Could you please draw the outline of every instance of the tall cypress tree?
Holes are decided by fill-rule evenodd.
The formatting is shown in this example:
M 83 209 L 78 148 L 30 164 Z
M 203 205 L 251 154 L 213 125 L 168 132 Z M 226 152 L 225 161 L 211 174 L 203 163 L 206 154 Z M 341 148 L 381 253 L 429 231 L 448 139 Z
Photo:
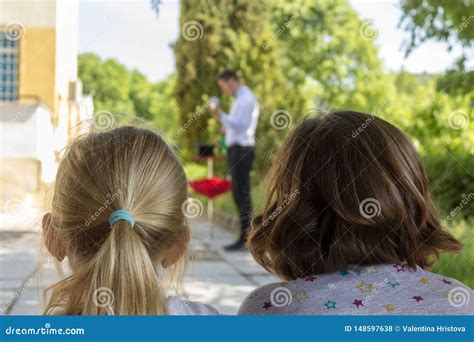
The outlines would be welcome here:
M 256 136 L 258 161 L 263 162 L 262 156 L 280 138 L 276 139 L 265 133 L 272 128 L 277 135 L 281 133 L 271 127 L 271 118 L 273 112 L 283 109 L 288 112 L 299 110 L 302 105 L 301 97 L 294 93 L 289 95 L 288 83 L 283 77 L 278 50 L 268 43 L 274 34 L 271 27 L 271 10 L 267 3 L 251 0 L 220 1 L 216 0 L 197 0 L 195 1 L 182 1 L 180 21 L 181 34 L 175 46 L 177 78 L 175 94 L 182 124 L 185 129 L 179 139 L 181 145 L 187 150 L 194 148 L 195 143 L 201 141 L 208 142 L 214 140 L 217 124 L 214 119 L 209 120 L 210 116 L 207 110 L 201 110 L 209 96 L 220 95 L 216 82 L 216 76 L 225 69 L 236 69 L 245 83 L 253 90 L 260 104 L 261 112 Z M 228 98 L 223 105 L 225 109 L 229 103 Z

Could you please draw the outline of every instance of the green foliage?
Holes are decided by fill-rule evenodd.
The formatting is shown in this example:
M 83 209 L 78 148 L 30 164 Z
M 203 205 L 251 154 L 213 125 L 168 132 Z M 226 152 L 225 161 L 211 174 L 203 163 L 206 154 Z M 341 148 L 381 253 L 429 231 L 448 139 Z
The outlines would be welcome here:
M 85 93 L 94 93 L 94 106 L 96 111 L 105 110 L 112 112 L 116 117 L 116 121 L 121 124 L 134 123 L 137 118 L 147 122 L 155 128 L 164 133 L 168 139 L 172 139 L 174 131 L 178 125 L 178 121 L 176 104 L 172 99 L 172 94 L 174 87 L 175 78 L 172 76 L 156 84 L 151 83 L 145 76 L 136 70 L 130 71 L 123 65 L 112 59 L 103 61 L 95 54 L 81 54 L 79 58 L 79 77 L 83 81 Z
M 377 32 L 368 32 L 364 30 L 364 23 L 359 18 L 356 12 L 346 0 L 326 0 L 320 1 L 303 0 L 295 2 L 285 1 L 277 1 L 273 3 L 272 20 L 274 32 L 286 28 L 277 38 L 271 42 L 276 48 L 280 45 L 280 54 L 285 64 L 285 74 L 293 78 L 292 84 L 297 86 L 304 80 L 311 81 L 317 91 L 315 100 L 318 106 L 334 108 L 343 107 L 363 110 L 367 110 L 375 104 L 383 102 L 385 81 L 382 72 L 380 59 L 376 48 L 372 40 Z M 366 30 L 376 30 L 372 26 Z
M 419 0 L 401 0 L 401 7 L 403 15 L 400 21 L 400 26 L 410 33 L 410 39 L 405 47 L 406 55 L 410 54 L 413 50 L 424 42 L 431 39 L 447 43 L 450 51 L 455 43 L 459 43 L 463 48 L 463 54 L 446 76 L 440 79 L 438 85 L 438 89 L 445 91 L 450 94 L 467 94 L 472 92 L 472 84 L 474 81 L 474 73 L 466 69 L 465 64 L 470 53 L 472 53 L 472 44 L 474 40 L 474 2 L 470 1 Z
M 410 40 L 407 48 L 409 52 L 422 43 L 429 39 L 434 39 L 447 42 L 451 48 L 455 39 L 465 46 L 469 46 L 474 38 L 474 27 L 470 18 L 474 12 L 474 3 L 471 1 L 455 1 L 433 0 L 401 0 L 401 7 L 403 14 L 400 24 L 406 31 L 410 32 Z
M 465 60 L 462 57 L 454 66 L 452 69 L 447 71 L 443 77 L 439 79 L 437 86 L 438 91 L 444 91 L 449 94 L 456 95 L 463 95 L 468 93 L 472 92 L 472 84 L 474 84 L 474 71 L 466 71 L 464 64 Z M 471 93 L 470 96 L 471 103 L 474 104 L 474 97 Z
M 474 264 L 474 232 L 472 229 L 474 222 L 471 218 L 471 220 L 458 220 L 453 222 L 449 222 L 448 230 L 454 234 L 464 245 L 462 250 L 459 254 L 455 255 L 444 254 L 439 261 L 434 266 L 432 271 L 450 277 L 457 279 L 461 281 L 472 288 L 474 288 L 474 267 L 471 266 Z
M 281 108 L 297 111 L 302 101 L 302 97 L 287 87 L 277 53 L 271 49 L 262 49 L 263 43 L 271 38 L 270 17 L 270 9 L 267 4 L 251 0 L 228 1 L 208 0 L 186 1 L 181 2 L 180 25 L 182 32 L 175 46 L 177 76 L 176 95 L 182 126 L 193 117 L 193 124 L 188 127 L 182 138 L 182 144 L 187 149 L 193 149 L 196 142 L 212 142 L 217 140 L 218 123 L 211 119 L 208 112 L 201 113 L 199 108 L 204 105 L 209 96 L 220 95 L 216 82 L 216 76 L 225 69 L 236 69 L 245 83 L 254 91 L 260 103 L 261 115 L 257 135 L 263 146 L 271 145 L 274 140 L 262 138 L 262 132 L 268 131 L 270 114 Z M 230 99 L 224 99 L 224 108 L 228 107 Z
M 150 106 L 150 110 L 153 114 L 153 123 L 157 126 L 164 132 L 169 141 L 176 145 L 177 141 L 175 137 L 176 130 L 179 125 L 179 120 L 178 109 L 173 97 L 176 79 L 174 74 L 164 80 L 152 85 L 151 92 L 153 95 L 153 100 Z
M 436 156 L 428 155 L 423 158 L 427 168 L 431 186 L 431 192 L 441 212 L 441 218 L 448 216 L 450 212 L 459 207 L 463 199 L 470 194 L 474 194 L 474 176 L 471 174 L 474 169 L 474 155 L 470 154 L 445 151 L 444 153 Z M 470 203 L 462 207 L 458 215 L 461 218 L 465 218 L 474 217 L 474 205 Z
M 176 94 L 182 126 L 193 117 L 193 123 L 184 134 L 181 142 L 186 149 L 192 149 L 197 141 L 215 141 L 218 124 L 207 113 L 196 116 L 208 97 L 219 93 L 215 77 L 222 69 L 231 68 L 238 70 L 244 80 L 255 93 L 260 103 L 261 111 L 257 133 L 256 159 L 255 168 L 259 174 L 272 162 L 270 157 L 287 134 L 287 130 L 276 130 L 272 124 L 272 114 L 279 110 L 289 113 L 292 123 L 309 114 L 314 114 L 314 107 L 331 108 L 345 107 L 365 110 L 385 101 L 385 81 L 377 51 L 372 41 L 360 33 L 362 22 L 346 0 L 329 1 L 277 1 L 261 3 L 250 0 L 227 2 L 212 0 L 182 2 L 180 22 L 182 33 L 175 47 L 177 74 Z M 194 33 L 193 39 L 189 39 L 189 33 Z M 190 32 L 192 26 L 196 31 Z M 224 104 L 229 105 L 228 98 Z
M 83 81 L 85 93 L 94 93 L 94 105 L 96 110 L 107 110 L 130 115 L 134 112 L 134 106 L 129 96 L 131 80 L 131 74 L 123 65 L 112 59 L 102 61 L 97 55 L 91 54 L 84 54 L 79 56 L 78 70 L 80 79 Z
M 395 74 L 386 75 L 385 96 L 385 102 L 374 107 L 370 111 L 394 124 L 409 135 L 424 160 L 430 182 L 430 191 L 444 216 L 461 202 L 461 194 L 467 194 L 474 191 L 474 179 L 472 173 L 474 169 L 474 124 L 472 119 L 474 115 L 468 96 L 451 96 L 436 89 L 438 77 L 423 75 L 415 75 L 402 71 Z M 474 208 L 470 206 L 463 209 L 462 217 L 470 217 L 474 212 Z
M 474 178 L 472 174 L 474 167 L 474 125 L 472 121 L 473 113 L 469 98 L 462 96 L 452 96 L 436 90 L 437 77 L 422 78 L 402 72 L 397 77 L 395 82 L 396 90 L 388 108 L 391 117 L 384 115 L 389 121 L 393 122 L 410 136 L 414 142 L 424 161 L 428 174 L 431 192 L 444 215 L 457 206 L 461 200 L 461 194 L 474 193 Z M 462 217 L 468 217 L 474 215 L 474 206 L 468 206 L 462 210 Z

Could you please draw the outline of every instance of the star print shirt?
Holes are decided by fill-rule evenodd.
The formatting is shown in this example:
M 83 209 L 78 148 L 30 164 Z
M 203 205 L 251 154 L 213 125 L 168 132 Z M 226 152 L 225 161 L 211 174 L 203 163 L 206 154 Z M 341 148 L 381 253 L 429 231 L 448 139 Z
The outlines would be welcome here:
M 394 265 L 380 265 L 365 267 L 350 267 L 334 273 L 311 276 L 284 283 L 277 283 L 266 285 L 255 290 L 245 299 L 239 310 L 239 315 L 474 315 L 474 294 L 470 288 L 456 280 L 426 271 L 418 267 L 415 271 L 402 264 Z

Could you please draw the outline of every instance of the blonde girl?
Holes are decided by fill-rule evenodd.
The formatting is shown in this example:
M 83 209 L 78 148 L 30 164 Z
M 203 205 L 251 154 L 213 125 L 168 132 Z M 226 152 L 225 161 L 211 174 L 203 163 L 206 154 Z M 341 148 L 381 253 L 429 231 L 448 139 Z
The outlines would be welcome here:
M 176 270 L 182 268 L 186 258 L 189 232 L 181 207 L 187 199 L 187 183 L 184 171 L 172 150 L 159 135 L 148 130 L 132 127 L 123 127 L 106 132 L 91 133 L 77 140 L 67 149 L 59 167 L 52 198 L 51 211 L 43 216 L 43 234 L 46 247 L 53 256 L 62 262 L 66 258 L 72 273 L 46 290 L 47 298 L 44 314 L 81 315 L 128 315 L 217 314 L 214 308 L 201 304 L 182 300 L 176 297 L 167 297 L 168 286 L 164 279 L 166 274 L 176 274 Z

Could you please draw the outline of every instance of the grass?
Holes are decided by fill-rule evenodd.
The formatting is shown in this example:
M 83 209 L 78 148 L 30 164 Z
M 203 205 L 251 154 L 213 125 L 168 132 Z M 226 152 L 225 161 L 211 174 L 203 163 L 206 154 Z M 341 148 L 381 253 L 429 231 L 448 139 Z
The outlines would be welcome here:
M 455 255 L 444 254 L 434 266 L 432 271 L 458 280 L 466 284 L 472 288 L 474 288 L 474 232 L 472 228 L 474 221 L 473 219 L 466 221 L 462 220 L 462 221 L 448 223 L 448 229 L 465 245 L 459 254 Z

